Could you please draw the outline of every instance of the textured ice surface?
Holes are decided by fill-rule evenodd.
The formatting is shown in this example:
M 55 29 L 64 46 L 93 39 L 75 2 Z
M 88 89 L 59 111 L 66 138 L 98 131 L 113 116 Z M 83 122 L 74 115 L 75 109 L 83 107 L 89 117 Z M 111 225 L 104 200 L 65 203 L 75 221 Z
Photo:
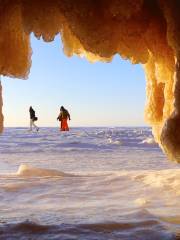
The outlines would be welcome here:
M 107 239 L 138 240 L 166 239 L 171 240 L 180 232 L 180 174 L 179 165 L 172 162 L 168 162 L 158 145 L 153 143 L 150 128 L 75 128 L 68 132 L 59 132 L 58 128 L 44 128 L 37 132 L 29 133 L 28 129 L 16 128 L 7 128 L 0 137 L 0 239 L 46 239 L 78 239 L 82 240 L 93 239 L 103 240 Z

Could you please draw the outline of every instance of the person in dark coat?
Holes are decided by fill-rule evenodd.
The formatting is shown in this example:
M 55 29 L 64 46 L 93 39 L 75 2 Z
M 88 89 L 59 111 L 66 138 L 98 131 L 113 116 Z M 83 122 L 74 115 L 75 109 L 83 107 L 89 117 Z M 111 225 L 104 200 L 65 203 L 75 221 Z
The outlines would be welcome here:
M 32 127 L 33 125 L 36 129 L 36 131 L 39 131 L 39 128 L 37 126 L 37 124 L 36 126 L 34 122 L 38 120 L 39 119 L 35 116 L 35 112 L 33 108 L 32 107 L 31 105 L 29 109 L 30 117 L 30 131 L 32 131 Z
M 66 109 L 62 106 L 61 105 L 59 116 L 58 114 L 57 120 L 61 121 L 60 122 L 60 131 L 69 131 L 68 120 L 71 120 L 70 115 L 67 109 Z

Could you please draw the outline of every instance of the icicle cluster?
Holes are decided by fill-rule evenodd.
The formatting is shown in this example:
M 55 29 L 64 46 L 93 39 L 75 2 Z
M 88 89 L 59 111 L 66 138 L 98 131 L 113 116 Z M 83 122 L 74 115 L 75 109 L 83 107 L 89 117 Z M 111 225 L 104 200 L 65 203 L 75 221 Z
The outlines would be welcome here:
M 3 104 L 2 97 L 2 86 L 0 81 L 0 132 L 4 131 L 3 130 L 3 119 L 2 108 Z
M 109 62 L 115 54 L 120 54 L 124 59 L 128 59 L 133 63 L 140 63 L 144 66 L 147 82 L 147 102 L 145 112 L 145 119 L 151 124 L 155 138 L 166 153 L 172 159 L 180 162 L 180 52 L 180 0 L 174 0 L 86 0 L 77 0 L 73 1 L 69 0 L 0 0 L 0 74 L 7 76 L 22 78 L 27 78 L 30 69 L 31 61 L 30 34 L 32 31 L 37 38 L 41 37 L 46 41 L 52 41 L 56 35 L 60 33 L 64 46 L 64 51 L 67 56 L 75 54 L 86 56 L 91 61 L 100 60 Z M 2 116 L 0 120 L 2 124 Z

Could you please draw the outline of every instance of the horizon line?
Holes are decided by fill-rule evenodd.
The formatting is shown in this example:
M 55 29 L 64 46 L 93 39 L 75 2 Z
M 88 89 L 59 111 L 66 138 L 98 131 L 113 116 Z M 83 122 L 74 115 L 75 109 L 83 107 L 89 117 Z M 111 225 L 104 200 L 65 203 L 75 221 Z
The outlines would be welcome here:
M 145 125 L 109 125 L 99 126 L 101 125 L 93 126 L 89 126 L 85 125 L 83 126 L 72 126 L 69 128 L 82 128 L 87 127 L 91 128 L 100 127 L 149 127 L 151 126 Z M 29 128 L 29 126 L 6 126 L 3 128 Z M 39 126 L 39 128 L 59 128 L 59 126 Z

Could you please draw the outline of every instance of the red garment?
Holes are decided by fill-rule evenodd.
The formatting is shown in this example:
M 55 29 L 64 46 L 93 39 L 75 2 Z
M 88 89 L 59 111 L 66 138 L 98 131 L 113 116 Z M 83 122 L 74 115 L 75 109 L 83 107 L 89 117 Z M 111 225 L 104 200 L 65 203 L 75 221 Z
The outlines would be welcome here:
M 69 131 L 69 129 L 67 121 L 69 119 L 63 119 L 61 120 L 60 129 L 62 131 Z

